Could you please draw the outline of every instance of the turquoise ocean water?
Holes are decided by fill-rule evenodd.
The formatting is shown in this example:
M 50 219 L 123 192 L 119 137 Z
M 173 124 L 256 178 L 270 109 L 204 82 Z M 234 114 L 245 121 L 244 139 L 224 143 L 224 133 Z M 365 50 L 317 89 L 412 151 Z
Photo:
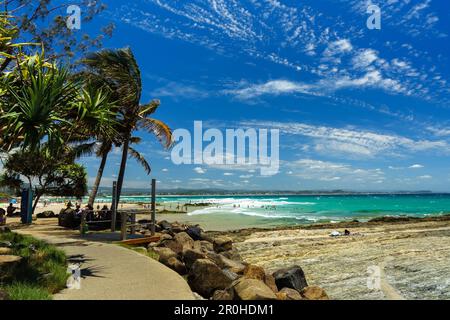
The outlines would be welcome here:
M 411 216 L 420 217 L 445 214 L 450 213 L 450 194 L 436 194 L 400 195 L 390 194 L 388 195 L 340 195 L 302 196 L 296 195 L 278 196 L 182 196 L 158 197 L 157 202 L 184 203 L 210 203 L 209 207 L 195 210 L 188 215 L 218 215 L 251 216 L 255 218 L 283 220 L 287 223 L 311 223 L 325 221 L 339 221 L 357 219 L 362 221 L 381 216 Z M 150 196 L 122 196 L 121 202 L 145 203 L 150 202 Z M 97 199 L 101 201 L 110 202 L 110 197 Z

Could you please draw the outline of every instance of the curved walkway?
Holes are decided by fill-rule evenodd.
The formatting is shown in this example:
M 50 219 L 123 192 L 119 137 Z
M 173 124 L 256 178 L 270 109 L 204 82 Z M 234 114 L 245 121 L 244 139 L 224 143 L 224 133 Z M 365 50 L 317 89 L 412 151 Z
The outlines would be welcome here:
M 53 244 L 66 252 L 71 264 L 80 264 L 81 274 L 81 289 L 66 289 L 54 295 L 54 299 L 59 300 L 190 300 L 195 299 L 186 281 L 176 273 L 153 259 L 117 245 L 104 242 L 104 240 L 97 238 L 84 239 L 79 236 L 78 232 L 64 229 L 56 226 L 57 222 L 52 218 L 26 227 L 14 228 L 16 232 L 30 235 Z

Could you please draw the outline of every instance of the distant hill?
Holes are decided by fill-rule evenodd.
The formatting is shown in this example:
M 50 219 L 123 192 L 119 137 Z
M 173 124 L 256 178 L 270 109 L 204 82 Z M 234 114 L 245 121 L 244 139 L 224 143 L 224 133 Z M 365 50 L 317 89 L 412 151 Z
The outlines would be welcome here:
M 404 191 L 400 190 L 396 191 L 363 191 L 341 190 L 299 190 L 295 191 L 291 190 L 275 190 L 271 191 L 267 190 L 237 190 L 215 189 L 195 189 L 180 188 L 176 189 L 157 189 L 157 194 L 160 195 L 343 195 L 354 194 L 358 195 L 369 194 L 432 194 L 433 192 L 427 190 L 409 191 Z M 121 195 L 150 195 L 150 188 L 124 188 Z M 111 188 L 107 188 L 101 187 L 99 190 L 99 195 L 111 195 Z

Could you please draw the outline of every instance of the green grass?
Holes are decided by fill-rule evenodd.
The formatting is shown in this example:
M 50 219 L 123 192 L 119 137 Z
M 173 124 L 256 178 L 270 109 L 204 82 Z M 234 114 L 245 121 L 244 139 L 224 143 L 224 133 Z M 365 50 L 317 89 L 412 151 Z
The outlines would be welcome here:
M 0 288 L 6 291 L 12 300 L 46 300 L 51 299 L 51 295 L 66 287 L 66 282 L 68 277 L 66 257 L 64 252 L 49 244 L 43 241 L 38 240 L 30 236 L 20 235 L 12 232 L 0 234 L 0 241 L 8 241 L 12 243 L 12 254 L 23 257 L 20 263 L 11 268 L 3 270 L 0 275 Z
M 22 283 L 16 282 L 16 283 L 9 285 L 4 286 L 3 289 L 9 294 L 9 299 L 14 300 L 51 300 L 52 297 L 48 290 L 44 288 L 26 283 Z

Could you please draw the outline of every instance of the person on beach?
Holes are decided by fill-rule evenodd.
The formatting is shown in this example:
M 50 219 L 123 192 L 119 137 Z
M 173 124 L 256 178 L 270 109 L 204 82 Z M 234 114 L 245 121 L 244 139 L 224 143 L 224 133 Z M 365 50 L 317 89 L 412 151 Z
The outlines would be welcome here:
M 7 216 L 10 217 L 14 215 L 14 213 L 18 208 L 13 206 L 13 202 L 12 204 L 11 202 L 7 208 Z
M 75 215 L 81 217 L 82 210 L 81 209 L 80 205 L 77 205 L 75 208 Z
M 2 226 L 6 224 L 6 211 L 2 208 L 0 208 L 0 226 Z

